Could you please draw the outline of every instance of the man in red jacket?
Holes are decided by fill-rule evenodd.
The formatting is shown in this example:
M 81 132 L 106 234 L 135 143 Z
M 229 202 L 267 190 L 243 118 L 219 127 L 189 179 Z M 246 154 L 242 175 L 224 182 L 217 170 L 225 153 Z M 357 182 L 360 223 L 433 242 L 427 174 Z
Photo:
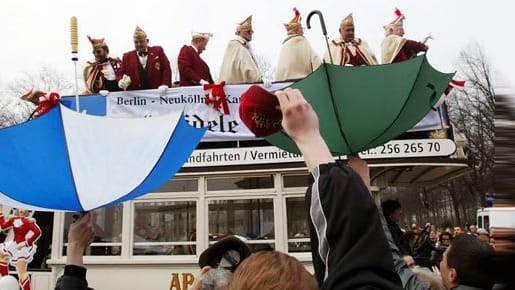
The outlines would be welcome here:
M 191 45 L 185 45 L 182 47 L 178 56 L 178 64 L 180 79 L 180 86 L 192 86 L 208 84 L 213 82 L 208 65 L 204 61 L 200 56 L 200 55 L 206 48 L 208 42 L 212 34 L 210 33 L 194 33 L 192 36 Z
M 148 46 L 149 40 L 145 32 L 137 26 L 134 35 L 134 40 L 135 50 L 128 52 L 123 55 L 122 64 L 120 69 L 117 73 L 118 86 L 122 89 L 127 90 L 135 90 L 154 89 L 158 88 L 162 94 L 166 93 L 166 89 L 171 86 L 171 80 L 172 76 L 170 64 L 168 59 L 164 52 L 162 47 L 158 46 Z

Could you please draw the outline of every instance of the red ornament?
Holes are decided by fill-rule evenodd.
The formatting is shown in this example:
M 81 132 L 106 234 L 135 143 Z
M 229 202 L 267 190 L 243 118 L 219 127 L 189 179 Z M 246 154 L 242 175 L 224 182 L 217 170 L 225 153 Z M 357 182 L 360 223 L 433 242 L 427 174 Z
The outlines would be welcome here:
M 225 81 L 223 81 L 219 84 L 206 84 L 203 86 L 205 93 L 205 100 L 206 104 L 211 106 L 215 109 L 227 115 L 230 114 L 228 103 L 226 99 L 225 94 L 223 87 L 225 86 Z
M 38 106 L 33 114 L 34 118 L 40 117 L 41 116 L 49 111 L 53 108 L 58 104 L 59 104 L 60 98 L 59 94 L 53 92 L 48 95 L 45 93 L 41 93 Z
M 260 86 L 256 85 L 252 85 L 247 91 L 243 93 L 240 99 L 239 115 L 241 119 L 253 134 L 257 137 L 262 137 L 274 134 L 282 129 L 281 123 L 282 119 L 282 115 L 277 97 Z

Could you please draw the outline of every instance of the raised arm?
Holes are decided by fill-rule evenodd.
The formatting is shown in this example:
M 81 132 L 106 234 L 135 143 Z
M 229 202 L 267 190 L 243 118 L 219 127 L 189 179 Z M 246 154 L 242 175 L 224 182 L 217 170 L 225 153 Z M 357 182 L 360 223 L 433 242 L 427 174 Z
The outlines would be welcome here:
M 356 156 L 349 157 L 349 166 L 335 162 L 319 131 L 319 123 L 316 114 L 298 90 L 287 90 L 277 93 L 283 117 L 282 125 L 285 131 L 296 143 L 303 155 L 308 168 L 311 173 L 311 181 L 306 194 L 306 202 L 309 214 L 310 235 L 315 275 L 321 289 L 392 289 L 402 289 L 400 279 L 395 271 L 390 250 L 379 217 L 379 213 L 367 187 L 369 183 L 368 165 Z
M 320 134 L 318 117 L 310 105 L 305 99 L 299 90 L 295 89 L 287 89 L 285 90 L 276 92 L 280 105 L 283 116 L 282 126 L 286 132 L 293 140 L 297 145 L 301 152 L 305 160 L 307 167 L 310 172 L 320 164 L 334 163 L 334 159 L 330 152 L 328 147 Z

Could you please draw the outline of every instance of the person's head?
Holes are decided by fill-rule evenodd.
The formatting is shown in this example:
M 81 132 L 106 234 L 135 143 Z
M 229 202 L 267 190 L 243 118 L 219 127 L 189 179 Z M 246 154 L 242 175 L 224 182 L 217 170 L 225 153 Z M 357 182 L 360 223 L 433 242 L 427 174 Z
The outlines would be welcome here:
M 302 26 L 300 12 L 295 8 L 294 7 L 294 12 L 295 14 L 293 18 L 289 23 L 285 24 L 284 25 L 286 29 L 288 35 L 302 35 L 304 34 L 304 30 Z
M 454 229 L 453 234 L 455 238 L 458 235 L 462 234 L 463 232 L 462 228 L 459 226 L 458 226 L 454 227 Z
M 104 62 L 106 61 L 108 57 L 109 51 L 108 45 L 106 43 L 103 38 L 97 39 L 92 38 L 88 35 L 87 37 L 90 42 L 92 46 L 92 52 L 97 62 Z
M 477 238 L 478 238 L 486 242 L 486 243 L 490 243 L 490 237 L 488 231 L 487 231 L 484 229 L 480 229 L 478 230 L 477 231 Z
M 231 271 L 226 269 L 220 268 L 210 270 L 204 275 L 200 289 L 201 290 L 227 290 L 233 275 Z
M 270 290 L 274 289 L 289 290 L 314 290 L 319 288 L 313 275 L 308 272 L 302 263 L 295 258 L 286 254 L 276 251 L 262 251 L 253 254 L 249 257 L 238 267 L 234 273 L 233 278 L 229 286 L 228 290 L 239 290 L 243 289 L 250 290 Z
M 431 231 L 429 235 L 429 237 L 430 241 L 434 243 L 435 242 L 439 239 L 438 238 L 435 231 Z
M 237 26 L 237 29 L 235 34 L 241 37 L 247 41 L 251 41 L 254 32 L 252 29 L 252 15 L 248 17 L 242 22 Z
M 475 224 L 470 224 L 468 228 L 470 233 L 474 235 L 478 234 L 477 233 L 477 228 Z
M 403 37 L 405 33 L 404 28 L 401 23 L 401 25 L 396 25 L 392 26 L 389 30 L 390 30 L 390 34 L 391 34 Z
M 489 289 L 494 285 L 491 271 L 493 267 L 494 251 L 490 245 L 471 235 L 466 235 L 462 234 L 454 238 L 452 243 L 443 254 L 443 258 L 440 264 L 441 277 L 448 290 L 459 285 Z
M 204 50 L 205 50 L 210 38 L 210 37 L 214 36 L 210 33 L 195 33 L 192 35 L 192 39 L 191 43 L 197 50 L 200 55 Z
M 202 268 L 209 266 L 213 268 L 224 268 L 233 272 L 243 261 L 251 255 L 250 249 L 242 238 L 235 236 L 229 236 L 224 238 L 212 245 L 204 251 L 203 251 L 199 257 L 199 266 Z
M 386 36 L 391 35 L 403 36 L 404 34 L 403 21 L 405 18 L 404 14 L 402 14 L 400 10 L 396 9 L 395 12 L 395 19 L 391 22 L 388 24 L 383 26 L 385 33 Z
M 348 16 L 347 16 L 341 21 L 339 30 L 342 40 L 346 41 L 350 41 L 354 39 L 354 30 L 355 32 L 353 17 L 351 12 Z
M 138 26 L 136 26 L 136 27 L 133 38 L 135 49 L 138 52 L 143 52 L 147 51 L 149 41 L 145 32 Z
M 451 243 L 453 238 L 451 234 L 447 232 L 444 232 L 440 234 L 440 244 L 447 246 L 449 246 Z
M 26 216 L 27 212 L 28 212 L 27 210 L 22 208 L 18 208 L 17 210 L 18 214 L 18 216 L 22 216 L 22 217 Z
M 400 223 L 402 211 L 400 202 L 397 200 L 387 200 L 381 203 L 381 205 L 384 216 L 389 219 L 396 223 Z

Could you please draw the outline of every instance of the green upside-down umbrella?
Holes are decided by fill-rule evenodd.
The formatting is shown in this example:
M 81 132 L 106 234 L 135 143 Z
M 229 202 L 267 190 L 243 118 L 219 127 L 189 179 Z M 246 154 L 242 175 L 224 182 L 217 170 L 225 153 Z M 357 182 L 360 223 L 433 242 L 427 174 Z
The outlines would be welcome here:
M 392 64 L 371 66 L 349 67 L 344 67 L 328 64 L 323 64 L 314 72 L 305 78 L 292 84 L 290 87 L 301 90 L 304 96 L 317 113 L 320 124 L 320 132 L 334 155 L 354 154 L 383 144 L 405 132 L 411 128 L 423 118 L 435 104 L 446 88 L 454 74 L 445 74 L 434 69 L 428 62 L 426 56 L 422 55 L 408 61 Z M 298 153 L 298 149 L 294 143 L 283 130 L 265 138 L 268 142 L 286 151 Z

